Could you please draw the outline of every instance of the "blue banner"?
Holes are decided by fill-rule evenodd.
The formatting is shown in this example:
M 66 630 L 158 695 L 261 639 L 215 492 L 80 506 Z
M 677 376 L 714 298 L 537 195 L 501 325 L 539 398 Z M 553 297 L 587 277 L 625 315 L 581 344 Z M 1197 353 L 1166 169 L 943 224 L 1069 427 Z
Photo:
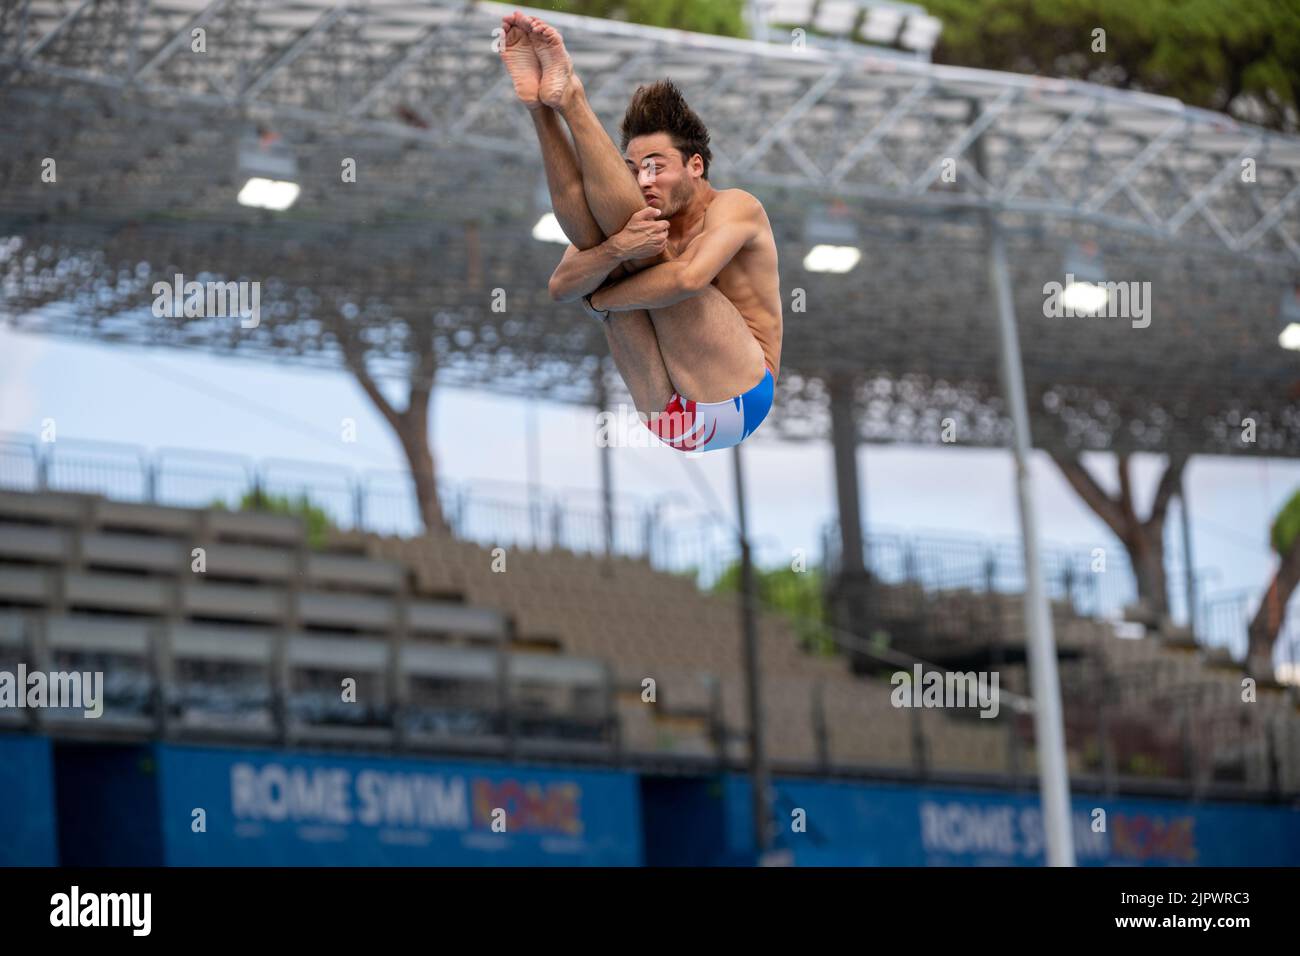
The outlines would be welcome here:
M 0 736 L 0 866 L 52 866 L 58 864 L 53 781 L 53 766 L 50 741 L 42 737 Z
M 843 782 L 778 779 L 773 783 L 776 848 L 795 865 L 935 866 L 1036 866 L 1045 864 L 1044 834 L 1038 795 Z M 1078 865 L 1163 866 L 1300 866 L 1300 808 L 1076 795 L 1072 810 L 1075 851 Z M 749 782 L 740 776 L 727 780 L 729 850 L 734 856 L 752 856 L 754 844 Z
M 501 866 L 590 865 L 635 866 L 642 864 L 637 777 L 631 773 L 518 768 L 463 762 L 311 755 L 159 745 L 157 751 L 165 860 L 170 865 L 322 865 Z

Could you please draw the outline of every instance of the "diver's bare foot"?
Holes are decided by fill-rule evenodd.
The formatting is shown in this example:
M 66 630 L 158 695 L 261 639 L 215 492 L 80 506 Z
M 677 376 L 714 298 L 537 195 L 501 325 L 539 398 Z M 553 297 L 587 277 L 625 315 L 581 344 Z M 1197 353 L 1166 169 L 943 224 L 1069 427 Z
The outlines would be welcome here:
M 542 76 L 542 68 L 537 54 L 529 38 L 527 18 L 517 12 L 502 19 L 502 26 L 504 31 L 503 44 L 500 55 L 514 86 L 518 98 L 531 110 L 543 108 L 539 97 L 539 86 Z
M 570 87 L 573 76 L 572 61 L 564 45 L 561 35 L 554 27 L 537 18 L 531 18 L 530 40 L 542 70 L 538 93 L 540 101 L 545 105 L 559 110 L 565 105 L 566 93 L 571 93 Z

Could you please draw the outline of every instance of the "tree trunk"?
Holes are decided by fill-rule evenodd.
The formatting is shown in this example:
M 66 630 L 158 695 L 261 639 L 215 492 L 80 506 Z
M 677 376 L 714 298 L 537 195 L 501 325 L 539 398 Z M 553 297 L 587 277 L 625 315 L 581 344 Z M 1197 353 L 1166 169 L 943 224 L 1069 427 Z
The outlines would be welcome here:
M 1066 479 L 1089 507 L 1101 518 L 1124 545 L 1132 566 L 1142 614 L 1149 626 L 1159 626 L 1168 618 L 1169 606 L 1164 556 L 1163 530 L 1168 503 L 1179 487 L 1187 460 L 1185 456 L 1172 456 L 1161 478 L 1150 515 L 1144 522 L 1136 514 L 1129 467 L 1129 455 L 1121 453 L 1117 458 L 1119 494 L 1110 496 L 1101 488 L 1076 454 L 1069 457 L 1052 452 L 1052 457 Z
M 1167 616 L 1169 610 L 1167 580 L 1164 562 L 1163 527 L 1163 521 L 1157 527 L 1135 523 L 1131 539 L 1125 543 L 1135 575 L 1139 599 L 1157 621 Z
M 442 510 L 437 487 L 434 463 L 427 428 L 412 427 L 409 421 L 403 420 L 396 429 L 410 468 L 414 493 L 421 522 L 425 531 L 448 531 L 449 527 Z
M 406 409 L 397 411 L 379 389 L 366 367 L 363 350 L 353 338 L 340 336 L 347 366 L 353 373 L 358 383 L 396 433 L 409 464 L 418 513 L 425 532 L 446 532 L 450 530 L 442 510 L 438 493 L 435 468 L 429 437 L 429 411 L 436 361 L 432 342 L 427 329 L 415 337 L 414 350 L 417 365 L 411 372 Z
M 1291 551 L 1284 556 L 1248 629 L 1248 644 L 1245 670 L 1258 680 L 1269 680 L 1273 678 L 1272 660 L 1273 650 L 1283 622 L 1289 600 L 1300 581 L 1300 534 L 1292 543 Z

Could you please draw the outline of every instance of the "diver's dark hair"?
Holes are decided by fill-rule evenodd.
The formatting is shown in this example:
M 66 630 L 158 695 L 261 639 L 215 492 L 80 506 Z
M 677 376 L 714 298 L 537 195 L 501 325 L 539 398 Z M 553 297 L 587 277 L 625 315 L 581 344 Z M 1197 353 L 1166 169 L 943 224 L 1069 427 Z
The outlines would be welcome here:
M 687 163 L 694 154 L 699 154 L 703 162 L 703 178 L 707 179 L 711 156 L 709 132 L 699 117 L 687 104 L 679 88 L 669 78 L 637 89 L 627 109 L 621 127 L 621 149 L 625 151 L 630 140 L 636 137 L 661 132 L 669 135 Z

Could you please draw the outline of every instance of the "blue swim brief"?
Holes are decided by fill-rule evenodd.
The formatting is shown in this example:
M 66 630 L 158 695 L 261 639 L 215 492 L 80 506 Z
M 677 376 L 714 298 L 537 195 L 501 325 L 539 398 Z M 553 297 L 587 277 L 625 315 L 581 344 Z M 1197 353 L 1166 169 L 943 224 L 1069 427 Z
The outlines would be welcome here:
M 652 415 L 645 425 L 665 444 L 683 451 L 703 451 L 725 449 L 736 445 L 753 433 L 766 418 L 773 404 L 774 392 L 774 379 L 770 365 L 766 365 L 763 378 L 751 389 L 726 401 L 713 403 L 695 402 L 674 393 L 662 412 Z

